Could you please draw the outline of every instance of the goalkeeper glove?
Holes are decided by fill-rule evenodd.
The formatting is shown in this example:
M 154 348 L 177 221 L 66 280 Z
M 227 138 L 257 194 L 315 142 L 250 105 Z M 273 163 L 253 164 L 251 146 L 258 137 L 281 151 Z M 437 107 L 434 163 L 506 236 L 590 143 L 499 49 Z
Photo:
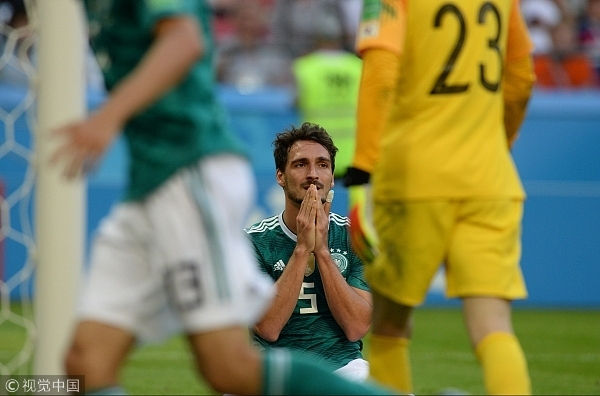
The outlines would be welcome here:
M 369 173 L 356 168 L 349 167 L 344 178 L 344 185 L 348 188 L 349 198 L 349 211 L 350 227 L 349 231 L 353 249 L 359 258 L 365 263 L 372 263 L 378 253 L 378 239 L 371 222 L 371 204 L 370 185 L 368 184 L 370 177 Z

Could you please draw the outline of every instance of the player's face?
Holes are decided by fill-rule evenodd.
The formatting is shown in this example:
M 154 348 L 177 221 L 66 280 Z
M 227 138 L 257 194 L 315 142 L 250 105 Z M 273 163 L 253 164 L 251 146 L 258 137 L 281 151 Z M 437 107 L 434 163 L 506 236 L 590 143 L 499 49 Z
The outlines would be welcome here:
M 301 204 L 310 185 L 313 184 L 317 187 L 319 197 L 324 204 L 328 192 L 334 185 L 332 167 L 329 153 L 323 146 L 318 143 L 310 141 L 297 141 L 291 148 L 289 152 L 285 172 L 277 171 L 277 181 L 283 188 L 287 198 L 293 202 Z

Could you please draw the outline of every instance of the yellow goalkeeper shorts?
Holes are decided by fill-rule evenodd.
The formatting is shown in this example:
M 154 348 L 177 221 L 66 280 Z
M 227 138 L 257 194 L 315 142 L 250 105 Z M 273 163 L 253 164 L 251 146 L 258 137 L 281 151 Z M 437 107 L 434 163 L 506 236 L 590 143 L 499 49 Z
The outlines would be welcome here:
M 490 296 L 512 300 L 526 297 L 527 293 L 519 263 L 521 252 L 521 225 L 523 202 L 518 199 L 492 200 L 419 201 L 375 203 L 374 222 L 380 242 L 380 253 L 372 265 L 366 265 L 366 275 L 372 289 L 398 303 L 410 306 L 420 305 L 424 301 L 432 279 L 441 265 L 445 265 L 446 275 L 446 297 Z

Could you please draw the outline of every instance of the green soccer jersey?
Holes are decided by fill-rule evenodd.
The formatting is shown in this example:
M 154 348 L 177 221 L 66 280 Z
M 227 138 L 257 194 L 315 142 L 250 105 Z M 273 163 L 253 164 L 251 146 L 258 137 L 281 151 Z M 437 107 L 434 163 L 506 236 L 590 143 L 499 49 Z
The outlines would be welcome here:
M 302 289 L 292 315 L 282 330 L 277 341 L 269 342 L 255 335 L 254 340 L 265 347 L 285 347 L 315 354 L 331 365 L 333 369 L 340 368 L 352 360 L 361 358 L 362 341 L 351 342 L 347 338 L 333 316 L 328 306 L 317 262 L 315 266 L 308 266 L 302 285 Z M 249 227 L 246 231 L 252 242 L 256 256 L 262 270 L 276 280 L 280 277 L 296 246 L 297 236 L 290 231 L 280 214 L 264 220 Z M 370 290 L 364 278 L 362 263 L 352 250 L 349 236 L 347 230 L 348 218 L 332 213 L 329 218 L 328 242 L 331 255 L 341 273 L 350 286 L 364 290 Z
M 215 98 L 213 61 L 214 53 L 210 19 L 211 11 L 206 0 L 85 0 L 89 23 L 91 44 L 104 75 L 106 87 L 109 91 L 121 80 L 134 69 L 152 44 L 154 26 L 160 19 L 171 16 L 188 15 L 195 17 L 200 23 L 204 37 L 205 54 L 192 68 L 186 78 L 154 104 L 128 122 L 124 131 L 130 155 L 129 183 L 125 198 L 129 200 L 143 198 L 181 168 L 195 162 L 204 156 L 227 152 L 246 155 L 241 145 L 225 126 L 225 113 Z

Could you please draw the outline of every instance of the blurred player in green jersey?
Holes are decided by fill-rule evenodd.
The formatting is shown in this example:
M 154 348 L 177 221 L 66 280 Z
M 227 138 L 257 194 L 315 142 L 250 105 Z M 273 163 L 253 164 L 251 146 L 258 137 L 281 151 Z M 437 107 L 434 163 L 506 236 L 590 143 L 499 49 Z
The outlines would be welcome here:
M 337 372 L 353 379 L 364 380 L 368 375 L 368 363 L 361 358 L 362 338 L 368 331 L 371 319 L 371 294 L 363 275 L 363 263 L 352 251 L 347 229 L 348 218 L 330 212 L 332 195 L 327 201 L 328 194 L 333 194 L 335 161 L 337 149 L 328 133 L 320 125 L 305 122 L 298 128 L 293 127 L 279 134 L 273 142 L 277 181 L 285 193 L 285 207 L 283 212 L 253 225 L 246 230 L 252 242 L 261 270 L 276 281 L 277 293 L 270 307 L 254 327 L 254 339 L 265 347 L 285 347 L 315 354 L 315 358 L 325 361 Z
M 109 96 L 99 110 L 86 119 L 60 128 L 57 134 L 65 140 L 53 158 L 63 164 L 68 177 L 79 176 L 98 160 L 118 133 L 123 132 L 128 143 L 130 158 L 130 178 L 125 197 L 104 221 L 94 242 L 90 274 L 81 305 L 80 316 L 66 360 L 66 372 L 71 375 L 85 375 L 86 394 L 121 394 L 125 391 L 119 385 L 119 369 L 136 342 L 163 338 L 176 329 L 187 335 L 200 372 L 216 391 L 242 394 L 357 394 L 382 393 L 383 389 L 347 381 L 302 357 L 283 349 L 261 353 L 250 346 L 246 329 L 255 323 L 271 300 L 273 292 L 272 281 L 258 270 L 242 226 L 253 203 L 255 188 L 252 172 L 244 150 L 224 125 L 222 109 L 215 100 L 210 6 L 204 0 L 89 0 L 85 2 L 88 13 L 92 44 L 104 73 Z
M 357 253 L 373 261 L 366 265 L 366 273 L 374 298 L 373 331 L 369 360 L 373 377 L 402 391 L 410 392 L 412 388 L 408 350 L 412 309 L 423 302 L 433 277 L 443 262 L 446 272 L 446 296 L 462 298 L 466 327 L 475 353 L 483 369 L 485 388 L 489 394 L 527 394 L 531 392 L 529 375 L 524 354 L 512 328 L 511 300 L 526 298 L 526 289 L 519 264 L 521 247 L 520 239 L 524 192 L 509 150 L 523 119 L 534 80 L 531 55 L 532 46 L 516 0 L 365 0 L 357 47 L 363 59 L 363 72 L 359 94 L 357 142 L 354 160 L 345 182 L 354 189 L 362 189 L 372 173 L 375 237 L 361 224 L 364 202 L 359 194 L 350 193 L 353 218 L 351 226 Z

